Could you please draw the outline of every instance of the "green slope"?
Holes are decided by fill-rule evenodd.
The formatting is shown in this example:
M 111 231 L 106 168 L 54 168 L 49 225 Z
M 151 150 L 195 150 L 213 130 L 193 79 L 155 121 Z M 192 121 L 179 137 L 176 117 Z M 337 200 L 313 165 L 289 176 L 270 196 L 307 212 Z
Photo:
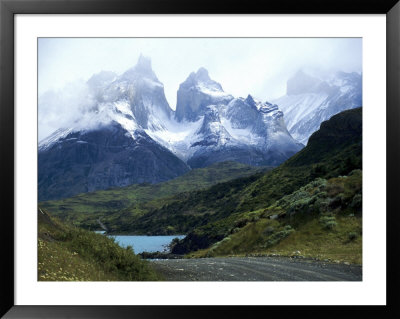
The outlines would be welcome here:
M 234 255 L 270 255 L 299 256 L 362 264 L 362 233 L 361 200 L 362 177 L 361 170 L 354 170 L 347 176 L 343 176 L 326 180 L 319 178 L 301 188 L 289 195 L 283 197 L 267 208 L 237 215 L 231 223 L 231 227 L 223 239 L 215 243 L 209 248 L 201 250 L 191 254 L 192 257 L 208 257 Z
M 159 280 L 160 278 L 152 269 L 148 263 L 136 256 L 130 248 L 126 249 L 122 248 L 111 239 L 105 236 L 67 225 L 53 218 L 44 209 L 38 208 L 38 281 L 120 281 Z
M 207 168 L 195 169 L 182 176 L 164 183 L 154 184 L 137 184 L 126 187 L 81 194 L 70 198 L 53 201 L 48 201 L 40 203 L 41 207 L 46 208 L 59 218 L 70 222 L 77 226 L 92 229 L 101 229 L 99 224 L 105 225 L 110 232 L 130 232 L 133 230 L 125 225 L 131 224 L 137 217 L 157 208 L 159 208 L 171 201 L 170 196 L 180 193 L 204 189 L 218 183 L 234 179 L 240 177 L 252 175 L 258 172 L 267 170 L 272 168 L 262 167 L 253 167 L 234 162 L 215 163 Z

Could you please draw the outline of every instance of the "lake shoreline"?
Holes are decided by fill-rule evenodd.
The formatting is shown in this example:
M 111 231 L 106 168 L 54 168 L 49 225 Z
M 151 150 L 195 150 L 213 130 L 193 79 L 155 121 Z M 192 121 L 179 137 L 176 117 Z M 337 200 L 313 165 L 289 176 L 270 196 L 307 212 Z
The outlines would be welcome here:
M 171 254 L 171 244 L 177 239 L 182 239 L 187 235 L 158 235 L 154 236 L 144 235 L 118 235 L 110 234 L 104 231 L 95 231 L 96 233 L 101 234 L 110 238 L 114 240 L 119 246 L 123 248 L 132 247 L 134 253 L 138 255 L 144 253 L 143 258 L 177 258 L 174 256 L 165 257 L 165 254 Z
M 159 252 L 143 252 L 136 255 L 140 256 L 142 259 L 151 260 L 170 259 L 182 259 L 186 258 L 182 255 L 173 254 L 169 252 L 163 252 L 157 251 Z
M 129 233 L 120 232 L 116 233 L 112 232 L 107 232 L 104 230 L 100 230 L 93 230 L 94 232 L 99 233 L 110 236 L 145 236 L 149 237 L 154 236 L 174 236 L 179 237 L 188 235 L 186 234 L 181 234 L 177 235 L 173 234 L 172 235 L 166 234 L 151 234 L 137 233 L 133 233 L 129 232 Z

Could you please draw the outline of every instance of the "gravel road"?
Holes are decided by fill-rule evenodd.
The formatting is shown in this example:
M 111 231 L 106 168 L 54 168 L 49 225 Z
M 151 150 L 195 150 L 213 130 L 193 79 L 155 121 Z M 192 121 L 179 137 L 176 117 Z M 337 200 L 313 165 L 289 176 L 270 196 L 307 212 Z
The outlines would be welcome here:
M 220 258 L 180 259 L 162 259 L 150 260 L 156 271 L 162 274 L 167 281 L 362 281 L 362 266 L 329 263 L 325 262 L 277 257 L 222 257 Z

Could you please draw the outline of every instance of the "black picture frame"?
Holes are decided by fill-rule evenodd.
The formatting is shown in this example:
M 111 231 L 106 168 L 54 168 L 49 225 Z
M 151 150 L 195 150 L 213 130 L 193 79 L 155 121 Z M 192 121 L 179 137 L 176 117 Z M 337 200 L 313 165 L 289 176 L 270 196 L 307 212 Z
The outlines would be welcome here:
M 397 185 L 399 180 L 400 146 L 398 140 L 400 136 L 400 67 L 399 63 L 400 51 L 400 3 L 396 0 L 281 0 L 259 1 L 253 0 L 224 2 L 220 0 L 187 1 L 182 0 L 0 0 L 0 147 L 0 179 L 2 186 L 0 207 L 1 272 L 1 303 L 0 314 L 6 318 L 180 318 L 198 318 L 213 317 L 224 318 L 230 316 L 248 317 L 259 313 L 266 316 L 279 316 L 294 315 L 298 317 L 312 317 L 317 316 L 351 318 L 367 315 L 377 318 L 390 318 L 399 317 L 398 295 L 396 291 L 399 284 L 399 278 L 396 267 L 396 247 L 399 242 L 398 217 L 399 207 Z M 386 214 L 387 220 L 387 306 L 239 306 L 235 307 L 217 306 L 22 306 L 14 304 L 14 159 L 14 14 L 147 14 L 228 14 L 232 13 L 253 14 L 385 14 L 387 21 L 387 93 L 386 168 L 387 192 Z

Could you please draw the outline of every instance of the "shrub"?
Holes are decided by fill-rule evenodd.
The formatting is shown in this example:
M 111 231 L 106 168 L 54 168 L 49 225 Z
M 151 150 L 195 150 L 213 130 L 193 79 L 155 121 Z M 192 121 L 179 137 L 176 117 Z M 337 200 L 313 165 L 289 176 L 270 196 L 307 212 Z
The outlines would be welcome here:
M 246 226 L 249 221 L 247 218 L 242 218 L 238 220 L 234 223 L 234 227 L 237 228 L 241 228 L 245 226 Z
M 259 216 L 256 216 L 252 217 L 251 221 L 254 222 L 256 222 L 260 220 L 260 217 Z
M 344 188 L 342 184 L 340 184 L 340 182 L 339 178 L 336 178 L 332 179 L 330 184 L 328 184 L 327 189 L 328 194 L 330 197 L 334 197 L 338 195 L 339 194 L 344 192 Z
M 315 197 L 320 198 L 326 198 L 328 197 L 327 192 L 323 191 L 320 192 L 319 191 L 316 195 L 315 193 Z
M 320 219 L 320 223 L 321 223 L 324 229 L 332 230 L 333 229 L 337 226 L 337 224 L 336 220 L 334 216 L 322 216 Z
M 230 237 L 226 237 L 224 238 L 220 241 L 217 242 L 212 245 L 207 254 L 208 257 L 211 257 L 212 255 L 219 246 L 225 243 L 228 243 L 231 239 Z
M 327 180 L 322 178 L 318 178 L 316 179 L 309 184 L 310 186 L 321 189 L 324 189 L 327 184 Z
M 222 239 L 219 243 L 220 244 L 226 243 L 230 241 L 232 239 L 230 237 L 226 237 Z
M 310 174 L 312 178 L 322 176 L 326 174 L 327 173 L 327 169 L 325 165 L 321 164 L 317 164 L 313 165 L 311 170 L 311 174 Z
M 351 241 L 355 240 L 358 236 L 356 232 L 350 232 L 349 231 L 348 236 L 349 241 Z
M 354 176 L 352 175 L 361 176 L 362 172 L 361 169 L 354 169 L 356 170 L 352 170 L 348 175 L 349 176 Z
M 269 226 L 264 230 L 264 234 L 268 236 L 272 234 L 274 231 L 275 230 L 274 227 L 270 226 Z
M 282 240 L 287 237 L 292 233 L 294 232 L 294 230 L 290 225 L 286 225 L 281 231 L 274 233 L 271 235 L 263 246 L 265 248 L 267 248 L 273 246 L 277 244 Z
M 361 209 L 362 205 L 362 195 L 360 194 L 356 194 L 353 198 L 351 203 L 350 206 L 355 209 Z
M 319 213 L 323 213 L 327 211 L 327 209 L 329 201 L 328 199 L 319 197 L 317 196 L 315 201 L 313 205 L 314 212 L 315 211 Z
M 330 199 L 329 204 L 329 208 L 334 209 L 342 206 L 343 203 L 344 205 L 344 195 L 341 193 Z

